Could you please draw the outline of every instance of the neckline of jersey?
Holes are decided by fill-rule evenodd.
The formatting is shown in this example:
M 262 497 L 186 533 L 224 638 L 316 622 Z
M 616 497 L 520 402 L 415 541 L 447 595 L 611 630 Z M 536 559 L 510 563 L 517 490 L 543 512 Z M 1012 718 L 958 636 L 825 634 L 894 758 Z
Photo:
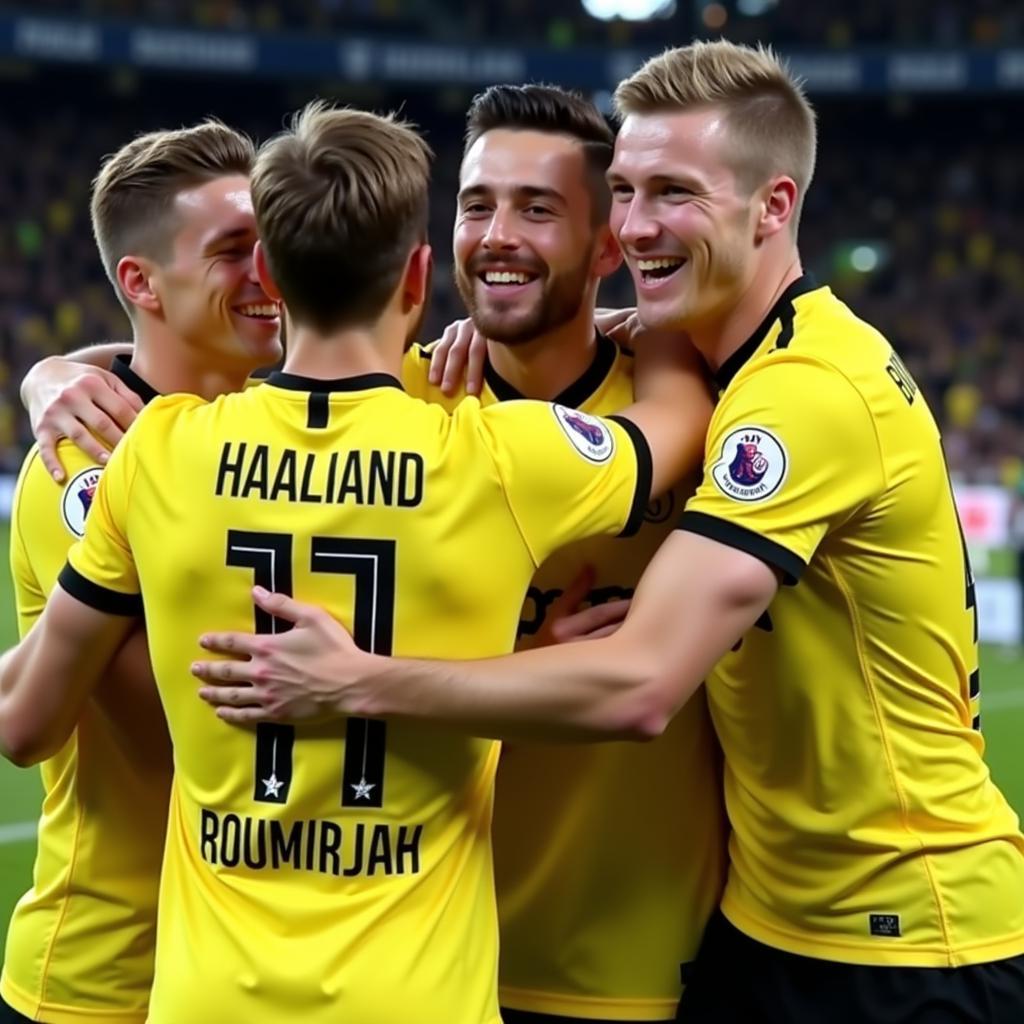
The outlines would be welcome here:
M 781 318 L 786 310 L 797 297 L 815 290 L 821 287 L 811 274 L 805 274 L 795 280 L 786 288 L 750 337 L 725 361 L 714 375 L 715 382 L 720 391 L 724 391 L 739 371 L 750 359 L 761 345 L 773 324 Z
M 155 389 L 130 367 L 130 356 L 119 353 L 114 359 L 110 368 L 111 372 L 136 394 L 147 404 L 156 398 L 160 397 L 161 393 Z
M 594 357 L 586 370 L 552 400 L 553 403 L 572 408 L 579 408 L 593 395 L 604 382 L 615 361 L 618 347 L 612 339 L 599 331 L 595 331 L 596 347 Z M 499 401 L 521 400 L 528 398 L 513 385 L 499 375 L 488 358 L 484 367 L 484 380 Z
M 318 379 L 274 370 L 266 379 L 266 383 L 272 386 L 293 391 L 312 393 L 354 392 L 379 388 L 394 388 L 404 390 L 400 381 L 393 375 L 381 372 L 368 373 L 344 378 L 330 379 Z

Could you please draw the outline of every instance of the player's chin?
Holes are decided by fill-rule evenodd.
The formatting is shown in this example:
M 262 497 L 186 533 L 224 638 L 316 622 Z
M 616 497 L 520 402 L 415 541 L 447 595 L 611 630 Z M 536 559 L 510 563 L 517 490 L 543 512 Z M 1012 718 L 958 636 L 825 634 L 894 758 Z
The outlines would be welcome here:
M 474 318 L 477 330 L 486 337 L 500 344 L 514 345 L 532 341 L 538 333 L 538 318 L 534 309 L 522 311 L 479 311 L 479 315 Z
M 666 298 L 651 299 L 637 295 L 637 316 L 642 326 L 648 330 L 681 329 L 685 327 L 687 320 L 687 306 L 676 298 Z
M 254 358 L 259 359 L 259 366 L 269 366 L 281 359 L 284 353 L 284 349 L 279 333 L 272 338 L 257 339 L 249 345 L 249 351 Z
M 248 347 L 280 352 L 281 346 L 281 320 L 279 316 L 273 317 L 258 317 L 248 316 L 232 311 L 232 320 L 234 328 L 238 336 Z

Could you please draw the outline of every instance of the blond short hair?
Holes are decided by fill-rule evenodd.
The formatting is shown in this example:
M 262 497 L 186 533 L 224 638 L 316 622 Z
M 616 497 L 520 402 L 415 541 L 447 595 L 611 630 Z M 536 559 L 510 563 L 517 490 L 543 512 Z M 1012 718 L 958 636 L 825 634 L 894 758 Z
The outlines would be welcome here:
M 259 152 L 252 178 L 252 194 L 258 229 L 270 271 L 293 320 L 310 325 L 325 333 L 345 324 L 371 323 L 379 317 L 396 288 L 412 248 L 426 239 L 429 176 L 432 152 L 413 127 L 395 118 L 352 109 L 338 109 L 316 100 L 294 116 L 290 128 L 267 143 Z
M 699 42 L 669 50 L 647 61 L 642 67 L 618 86 L 614 99 L 619 117 L 718 106 L 725 110 L 732 141 L 730 159 L 741 187 L 751 192 L 777 173 L 792 177 L 798 188 L 798 205 L 794 222 L 798 221 L 801 204 L 813 177 L 816 155 L 816 117 L 800 83 L 770 47 L 760 45 L 755 48 L 722 40 Z
M 127 312 L 133 312 L 117 281 L 116 267 L 125 255 L 138 255 L 157 260 L 168 259 L 177 225 L 173 203 L 179 193 L 217 178 L 232 175 L 249 176 L 255 157 L 255 148 L 250 138 L 212 119 L 192 127 L 144 134 L 128 143 L 105 161 L 93 182 L 90 211 L 93 231 L 105 270 Z

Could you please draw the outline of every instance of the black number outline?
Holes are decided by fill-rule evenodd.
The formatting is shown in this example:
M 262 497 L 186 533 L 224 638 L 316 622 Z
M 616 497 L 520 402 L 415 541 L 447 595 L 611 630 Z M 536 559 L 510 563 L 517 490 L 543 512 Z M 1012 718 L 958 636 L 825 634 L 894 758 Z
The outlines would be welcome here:
M 314 536 L 310 542 L 310 571 L 353 576 L 354 584 L 353 638 L 357 644 L 371 653 L 390 654 L 392 650 L 395 612 L 397 547 L 395 540 Z M 341 806 L 379 808 L 383 805 L 387 731 L 385 721 L 350 717 L 346 723 L 345 750 L 341 792 Z M 289 534 L 228 529 L 226 565 L 252 569 L 255 583 L 273 592 L 293 595 L 293 536 Z M 286 804 L 293 774 L 294 726 L 277 723 L 257 724 L 254 772 L 254 802 Z M 278 634 L 289 631 L 293 625 L 254 606 L 254 629 L 257 634 Z

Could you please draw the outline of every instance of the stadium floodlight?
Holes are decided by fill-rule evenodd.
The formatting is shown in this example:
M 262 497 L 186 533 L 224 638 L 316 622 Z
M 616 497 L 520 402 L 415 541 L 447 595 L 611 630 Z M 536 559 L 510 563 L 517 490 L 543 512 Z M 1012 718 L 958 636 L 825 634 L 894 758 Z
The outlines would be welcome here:
M 676 0 L 581 0 L 584 10 L 594 18 L 607 21 L 616 18 L 632 21 L 643 21 L 652 19 L 670 17 L 676 10 Z
M 849 256 L 850 262 L 853 269 L 861 273 L 869 273 L 875 270 L 879 264 L 879 253 L 876 247 L 868 244 L 854 246 Z

